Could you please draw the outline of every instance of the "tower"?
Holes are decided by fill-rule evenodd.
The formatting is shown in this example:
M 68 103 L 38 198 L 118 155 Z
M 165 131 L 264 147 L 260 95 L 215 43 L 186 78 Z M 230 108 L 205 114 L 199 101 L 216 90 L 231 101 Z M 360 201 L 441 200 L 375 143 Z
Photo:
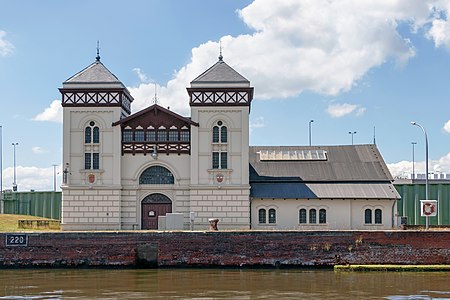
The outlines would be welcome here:
M 194 79 L 187 90 L 190 97 L 191 119 L 200 125 L 192 128 L 191 153 L 191 168 L 190 209 L 196 214 L 196 222 L 202 229 L 209 219 L 219 219 L 219 228 L 232 229 L 245 229 L 250 227 L 249 178 L 249 114 L 253 91 L 249 81 L 224 62 L 221 54 L 218 62 Z
M 63 87 L 59 89 L 62 95 L 63 119 L 63 169 L 64 167 L 62 190 L 62 229 L 67 230 L 100 229 L 120 229 L 121 171 L 121 133 L 119 127 L 113 127 L 112 123 L 130 114 L 130 106 L 133 98 L 123 83 L 102 64 L 98 52 L 95 62 L 63 82 Z

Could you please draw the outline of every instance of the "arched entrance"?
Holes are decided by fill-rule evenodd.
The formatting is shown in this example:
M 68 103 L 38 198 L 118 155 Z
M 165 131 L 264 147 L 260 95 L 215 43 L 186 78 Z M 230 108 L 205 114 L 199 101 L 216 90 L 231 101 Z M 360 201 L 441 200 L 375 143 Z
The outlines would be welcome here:
M 162 194 L 158 193 L 154 193 L 147 196 L 142 200 L 141 205 L 141 218 L 142 224 L 141 229 L 158 229 L 158 216 L 164 216 L 168 213 L 172 213 L 172 201 L 166 196 Z

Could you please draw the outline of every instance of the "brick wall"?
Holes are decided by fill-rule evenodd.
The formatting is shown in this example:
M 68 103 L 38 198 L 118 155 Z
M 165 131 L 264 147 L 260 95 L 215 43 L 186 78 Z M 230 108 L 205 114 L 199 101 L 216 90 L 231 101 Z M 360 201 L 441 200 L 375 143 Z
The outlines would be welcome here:
M 28 246 L 6 246 L 6 233 L 0 233 L 0 267 L 33 266 L 43 266 L 47 267 L 64 266 L 136 266 L 140 264 L 152 266 L 330 266 L 337 264 L 450 264 L 450 231 L 390 231 L 384 232 L 362 231 L 283 232 L 242 231 L 244 232 L 95 232 L 27 233 Z

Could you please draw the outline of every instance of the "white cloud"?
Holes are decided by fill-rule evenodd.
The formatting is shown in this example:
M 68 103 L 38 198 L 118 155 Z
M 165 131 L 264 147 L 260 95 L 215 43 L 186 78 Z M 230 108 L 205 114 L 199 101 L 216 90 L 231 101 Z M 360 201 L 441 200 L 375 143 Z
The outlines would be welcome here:
M 62 111 L 63 112 L 60 100 L 54 100 L 50 105 L 50 106 L 46 108 L 43 112 L 37 115 L 32 119 L 35 121 L 47 121 L 59 123 L 62 123 L 63 115 Z
M 225 61 L 247 78 L 251 79 L 253 85 L 258 87 L 255 97 L 263 99 L 292 97 L 306 90 L 329 95 L 335 95 L 349 90 L 371 69 L 392 60 L 401 65 L 415 55 L 415 50 L 409 39 L 403 37 L 397 29 L 399 23 L 407 23 L 414 33 L 428 22 L 436 9 L 433 5 L 434 1 L 412 0 L 393 1 L 389 0 L 371 1 L 348 0 L 332 1 L 327 0 L 305 1 L 282 1 L 257 0 L 238 12 L 242 20 L 254 30 L 253 34 L 240 35 L 235 37 L 225 36 L 221 38 Z M 219 42 L 209 41 L 192 49 L 191 61 L 175 73 L 173 79 L 160 88 L 160 101 L 162 106 L 168 106 L 181 113 L 188 114 L 188 103 L 185 89 L 189 82 L 215 62 L 219 51 Z M 129 89 L 135 98 L 134 111 L 146 107 L 152 98 L 155 88 L 150 84 L 142 84 Z M 356 114 L 362 115 L 365 109 L 360 107 Z
M 388 167 L 393 177 L 407 178 L 412 172 L 412 161 L 399 161 L 401 162 L 387 164 Z M 428 168 L 429 168 L 429 173 L 435 172 L 436 173 L 450 173 L 450 152 L 442 157 L 436 160 L 430 160 Z M 414 164 L 414 170 L 416 174 L 420 173 L 425 174 L 426 166 L 424 161 L 416 161 Z
M 250 120 L 249 125 L 250 134 L 256 128 L 261 128 L 265 127 L 264 117 L 257 117 Z
M 54 175 L 54 170 L 52 166 L 45 168 L 18 166 L 16 168 L 16 180 L 18 187 L 18 191 L 28 191 L 32 190 L 41 191 L 53 191 Z M 13 177 L 13 173 L 14 171 L 12 167 L 10 167 L 3 170 L 3 189 L 12 189 Z M 57 190 L 60 190 L 59 186 L 61 185 L 60 178 L 61 178 L 60 173 L 57 176 Z M 55 170 L 57 173 L 61 170 L 61 166 L 57 166 Z
M 443 128 L 445 132 L 450 133 L 450 120 L 448 121 L 444 124 Z
M 7 40 L 6 39 L 6 32 L 1 30 L 0 31 L 0 56 L 5 56 L 11 54 L 14 50 L 14 45 Z
M 41 148 L 43 147 L 36 146 L 34 147 L 32 147 L 32 152 L 35 154 L 41 154 L 46 152 L 45 149 Z
M 149 81 L 149 80 L 146 74 L 139 68 L 133 68 L 133 72 L 134 72 L 138 75 L 140 82 L 141 82 L 145 83 Z
M 431 27 L 427 33 L 427 37 L 433 40 L 436 47 L 444 47 L 450 51 L 450 23 L 448 19 L 450 12 L 450 1 L 446 0 L 436 1 L 434 8 L 435 10 L 434 17 L 431 23 Z
M 335 104 L 331 104 L 327 107 L 326 111 L 331 117 L 335 118 L 339 118 L 347 115 L 353 113 L 357 116 L 359 116 L 363 115 L 366 110 L 364 107 L 360 107 L 359 105 L 353 104 L 344 103 L 342 104 L 337 103 Z

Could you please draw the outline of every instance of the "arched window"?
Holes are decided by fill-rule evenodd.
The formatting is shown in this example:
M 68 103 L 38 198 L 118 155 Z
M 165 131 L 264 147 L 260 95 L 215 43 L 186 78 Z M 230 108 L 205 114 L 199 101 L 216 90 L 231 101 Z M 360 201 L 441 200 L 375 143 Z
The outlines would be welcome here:
M 99 143 L 100 134 L 99 133 L 99 127 L 95 126 L 93 129 L 93 143 Z
M 307 218 L 306 209 L 300 209 L 299 212 L 299 223 L 302 224 L 306 224 L 307 222 Z
M 85 130 L 85 143 L 91 143 L 92 129 L 91 127 L 86 127 Z
M 221 137 L 220 142 L 223 143 L 227 143 L 227 128 L 226 126 L 222 126 L 221 129 L 221 135 L 220 133 Z
M 98 146 L 91 144 L 98 144 L 100 141 L 100 135 L 99 128 L 94 121 L 90 121 L 88 125 L 85 129 L 85 134 L 84 139 L 85 143 L 84 150 L 84 169 L 100 169 L 100 155 L 98 151 Z
M 326 210 L 324 209 L 320 209 L 319 212 L 319 224 L 326 224 L 327 220 L 326 222 Z
M 365 218 L 365 224 L 372 224 L 372 210 L 370 209 L 365 209 L 364 220 Z
M 228 138 L 227 135 L 227 128 L 222 121 L 217 121 L 216 125 L 213 126 L 212 135 L 212 144 L 213 142 L 212 149 L 213 149 L 212 154 L 212 169 L 228 169 L 227 143 Z
M 218 126 L 214 126 L 213 128 L 213 132 L 212 141 L 214 143 L 218 143 L 219 141 L 219 128 Z
M 382 210 L 380 209 L 375 209 L 375 224 L 382 224 Z
M 266 222 L 266 210 L 264 209 L 259 209 L 258 214 L 258 220 L 259 224 L 265 224 Z
M 276 223 L 276 210 L 272 208 L 270 210 L 269 208 L 268 214 L 269 224 L 273 224 Z
M 172 173 L 166 168 L 162 166 L 153 166 L 148 168 L 140 175 L 139 182 L 141 184 L 174 184 L 174 178 Z
M 151 203 L 152 204 L 158 203 L 159 204 L 170 204 L 173 202 L 168 197 L 162 194 L 158 193 L 153 193 L 155 194 L 151 194 L 145 197 L 142 201 L 143 204 Z
M 316 224 L 317 222 L 317 214 L 316 209 L 310 209 L 309 212 L 309 223 L 312 224 Z

